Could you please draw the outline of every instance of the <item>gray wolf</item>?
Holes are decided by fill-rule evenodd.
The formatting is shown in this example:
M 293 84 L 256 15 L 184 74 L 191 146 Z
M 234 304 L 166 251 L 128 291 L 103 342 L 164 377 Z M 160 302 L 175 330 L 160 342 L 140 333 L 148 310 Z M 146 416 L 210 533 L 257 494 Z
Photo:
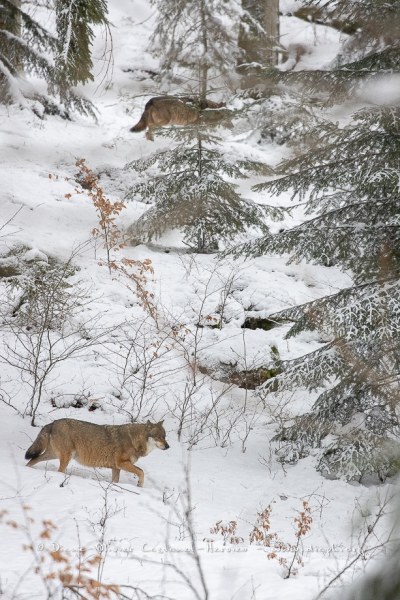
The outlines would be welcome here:
M 209 101 L 196 105 L 194 100 L 190 98 L 185 98 L 181 99 L 171 96 L 163 96 L 150 99 L 147 103 L 140 119 L 137 124 L 130 128 L 130 132 L 137 132 L 147 130 L 146 134 L 146 138 L 153 141 L 154 137 L 153 133 L 155 128 L 171 125 L 214 125 L 220 123 L 230 127 L 231 125 L 229 117 L 230 111 L 224 110 L 215 110 L 215 108 L 224 106 L 223 102 L 219 104 Z
M 59 459 L 59 471 L 64 473 L 72 457 L 82 465 L 94 467 L 104 467 L 112 469 L 112 482 L 118 483 L 121 469 L 135 474 L 138 478 L 138 486 L 142 488 L 144 481 L 144 471 L 135 465 L 139 458 L 146 456 L 156 447 L 165 450 L 169 448 L 163 422 L 141 424 L 137 423 L 120 425 L 99 425 L 80 420 L 64 418 L 55 421 L 43 427 L 35 440 L 25 454 L 25 459 L 30 461 L 26 465 L 32 467 L 39 462 L 54 459 Z

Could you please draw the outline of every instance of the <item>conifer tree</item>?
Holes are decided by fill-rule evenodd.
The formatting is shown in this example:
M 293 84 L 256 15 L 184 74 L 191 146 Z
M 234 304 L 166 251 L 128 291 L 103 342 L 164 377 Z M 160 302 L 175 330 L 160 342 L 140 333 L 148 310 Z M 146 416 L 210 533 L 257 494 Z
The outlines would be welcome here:
M 3 0 L 0 6 L 0 98 L 2 102 L 19 102 L 24 105 L 24 93 L 21 87 L 20 76 L 22 67 L 28 72 L 32 72 L 50 81 L 54 74 L 54 68 L 50 60 L 47 56 L 55 50 L 56 40 L 51 34 L 26 12 L 21 9 L 20 3 L 13 0 Z
M 174 147 L 154 153 L 146 158 L 131 162 L 126 168 L 135 170 L 141 177 L 141 181 L 129 190 L 127 197 L 152 203 L 152 207 L 130 228 L 130 233 L 134 240 L 149 240 L 156 238 L 169 229 L 181 229 L 184 236 L 183 240 L 189 247 L 198 252 L 217 251 L 220 242 L 227 243 L 250 227 L 260 227 L 265 230 L 263 218 L 267 209 L 241 197 L 231 179 L 244 179 L 252 172 L 268 174 L 269 170 L 265 165 L 246 159 L 241 160 L 221 152 L 218 137 L 207 132 L 205 127 L 187 127 L 175 129 L 167 134 L 178 142 Z
M 91 58 L 91 48 L 94 37 L 92 25 L 109 25 L 106 18 L 107 8 L 106 0 L 90 0 L 89 2 L 81 0 L 56 0 L 57 53 L 57 60 L 56 58 L 58 86 L 62 98 L 68 94 L 69 88 L 78 84 L 94 80 L 91 71 L 93 66 Z
M 107 9 L 105 0 L 91 0 L 87 2 L 80 0 L 52 0 L 52 6 L 55 10 L 57 35 L 52 34 L 16 0 L 2 0 L 0 7 L 0 102 L 14 102 L 24 106 L 29 104 L 38 115 L 44 112 L 55 113 L 68 117 L 71 109 L 94 116 L 94 108 L 91 102 L 78 94 L 73 87 L 78 83 L 84 83 L 92 79 L 90 54 L 93 37 L 92 25 L 101 24 L 108 26 L 106 15 Z M 49 94 L 40 93 L 25 77 L 32 73 L 48 83 Z M 59 95 L 62 105 L 56 100 Z
M 250 160 L 241 160 L 225 154 L 220 139 L 208 132 L 206 126 L 195 125 L 169 131 L 167 135 L 175 139 L 177 143 L 167 150 L 157 152 L 142 160 L 132 162 L 126 166 L 140 173 L 142 181 L 130 189 L 128 197 L 152 203 L 152 207 L 129 229 L 133 240 L 149 240 L 156 238 L 169 229 L 180 229 L 183 233 L 185 243 L 191 248 L 199 252 L 217 251 L 220 243 L 227 244 L 247 228 L 253 226 L 264 228 L 263 217 L 267 209 L 258 206 L 253 202 L 243 199 L 230 179 L 243 179 L 251 172 L 269 172 L 268 168 Z M 182 83 L 195 95 L 196 110 L 211 108 L 207 96 L 212 90 L 215 79 L 234 73 L 238 54 L 238 38 L 241 10 L 240 4 L 232 1 L 222 2 L 218 0 L 151 0 L 158 10 L 158 22 L 152 40 L 152 50 L 160 59 L 161 79 Z M 205 113 L 202 120 L 207 121 Z
M 317 263 L 340 266 L 353 274 L 354 284 L 349 288 L 308 304 L 283 311 L 271 317 L 295 321 L 288 337 L 306 330 L 318 331 L 323 342 L 321 347 L 312 353 L 282 364 L 283 373 L 260 389 L 262 396 L 275 388 L 282 392 L 300 387 L 321 392 L 311 412 L 298 418 L 278 433 L 277 439 L 285 444 L 283 460 L 296 460 L 308 454 L 312 448 L 320 448 L 318 468 L 325 476 L 359 480 L 371 474 L 383 479 L 400 468 L 399 424 L 400 328 L 400 204 L 398 180 L 400 169 L 400 105 L 383 104 L 357 110 L 349 124 L 340 126 L 326 121 L 313 132 L 311 149 L 280 165 L 281 178 L 255 187 L 274 195 L 287 190 L 305 204 L 307 219 L 304 223 L 273 236 L 268 235 L 243 249 L 249 254 L 290 253 L 292 260 L 306 259 Z M 344 52 L 335 69 L 327 72 L 304 74 L 304 80 L 317 89 L 318 78 L 323 89 L 341 90 L 339 96 L 348 99 L 365 82 L 392 73 L 394 66 L 399 64 L 400 45 L 391 28 L 396 22 L 398 1 L 373 2 L 355 3 L 343 0 L 336 3 L 337 8 L 366 23 L 364 45 L 360 36 L 352 47 L 348 63 L 343 63 Z M 358 56 L 355 61 L 353 51 L 357 45 Z
M 150 0 L 158 10 L 158 22 L 151 43 L 152 50 L 160 59 L 160 66 L 162 78 L 172 81 L 183 83 L 194 93 L 198 94 L 201 104 L 205 101 L 215 77 L 223 76 L 227 77 L 234 71 L 237 57 L 239 52 L 237 42 L 241 11 L 238 3 L 230 1 L 210 0 Z

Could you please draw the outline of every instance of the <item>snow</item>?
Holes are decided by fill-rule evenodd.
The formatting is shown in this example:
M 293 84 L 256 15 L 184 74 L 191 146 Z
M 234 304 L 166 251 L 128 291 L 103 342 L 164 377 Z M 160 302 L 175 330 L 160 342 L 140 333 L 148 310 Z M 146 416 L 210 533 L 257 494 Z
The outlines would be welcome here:
M 358 94 L 360 99 L 372 104 L 380 106 L 385 105 L 397 105 L 400 101 L 400 75 L 393 73 L 389 75 L 380 75 L 367 83 Z
M 301 19 L 291 16 L 282 16 L 280 20 L 280 41 L 284 47 L 289 49 L 289 63 L 290 59 L 290 47 L 295 47 L 300 44 L 306 50 L 296 65 L 290 65 L 296 70 L 308 69 L 307 70 L 323 69 L 327 68 L 337 55 L 341 44 L 348 36 L 332 28 L 314 23 L 308 23 Z M 287 70 L 288 64 L 284 62 L 281 66 L 281 70 Z
M 128 133 L 149 97 L 159 92 L 150 75 L 158 63 L 146 51 L 155 19 L 145 0 L 125 0 L 110 4 L 110 19 L 113 24 L 114 70 L 107 90 L 97 86 L 104 73 L 103 38 L 97 39 L 97 80 L 84 89 L 99 109 L 98 123 L 78 116 L 71 122 L 54 116 L 41 120 L 25 108 L 0 106 L 2 200 L 0 205 L 1 265 L 17 265 L 14 249 L 24 246 L 23 262 L 48 262 L 50 257 L 66 262 L 74 252 L 74 264 L 79 267 L 72 280 L 87 291 L 87 301 L 77 321 L 93 323 L 93 333 L 103 328 L 109 337 L 101 345 L 58 365 L 47 384 L 37 419 L 39 426 L 65 416 L 102 424 L 123 423 L 137 413 L 139 420 L 164 418 L 170 449 L 166 452 L 155 451 L 139 462 L 145 472 L 145 488 L 137 488 L 134 475 L 122 472 L 120 485 L 111 485 L 109 470 L 88 469 L 72 461 L 67 476 L 57 472 L 57 460 L 26 469 L 24 453 L 38 433 L 23 416 L 30 390 L 27 379 L 3 359 L 1 370 L 0 450 L 3 457 L 0 486 L 2 516 L 0 553 L 1 587 L 5 598 L 45 598 L 45 582 L 34 570 L 34 554 L 22 546 L 32 543 L 45 571 L 58 568 L 46 551 L 62 549 L 76 566 L 83 546 L 90 557 L 98 551 L 104 558 L 103 582 L 140 587 L 149 594 L 162 594 L 182 600 L 205 597 L 186 522 L 188 484 L 191 492 L 190 512 L 201 565 L 210 599 L 311 600 L 356 552 L 370 517 L 355 519 L 369 505 L 372 517 L 386 494 L 395 493 L 395 484 L 369 488 L 323 479 L 316 471 L 313 455 L 285 469 L 277 461 L 270 443 L 281 417 L 304 413 L 316 398 L 300 389 L 282 407 L 273 396 L 265 408 L 253 393 L 211 378 L 207 372 L 229 368 L 257 368 L 272 362 L 271 348 L 276 348 L 282 359 L 293 358 L 320 346 L 315 334 L 284 340 L 289 325 L 283 324 L 269 331 L 242 329 L 245 316 L 267 317 L 271 313 L 330 294 L 349 285 L 349 276 L 335 269 L 302 263 L 288 266 L 284 257 L 267 256 L 249 260 L 218 259 L 210 254 L 197 256 L 173 251 L 180 243 L 177 232 L 168 233 L 158 244 L 123 248 L 117 256 L 138 260 L 150 259 L 154 272 L 145 282 L 159 310 L 156 322 L 144 309 L 134 290 L 120 274 L 109 275 L 107 268 L 98 264 L 105 252 L 90 233 L 99 221 L 89 196 L 76 193 L 76 159 L 83 157 L 92 169 L 111 173 L 111 183 L 104 174 L 100 179 L 112 201 L 117 200 L 120 182 L 113 179 L 129 161 L 143 157 L 169 144 L 164 138 L 149 143 L 142 134 Z M 260 511 L 272 505 L 271 530 L 286 542 L 296 543 L 294 518 L 302 508 L 302 500 L 308 500 L 314 521 L 304 541 L 303 566 L 288 580 L 278 560 L 266 557 L 270 549 L 249 544 L 249 534 Z M 307 42 L 311 52 L 300 59 L 307 68 L 322 68 L 335 57 L 340 39 L 336 31 L 285 16 L 280 20 L 285 43 Z M 282 149 L 272 145 L 262 148 L 227 131 L 226 148 L 237 155 L 278 162 Z M 220 520 L 237 520 L 239 544 L 226 544 L 209 530 Z M 115 221 L 125 230 L 146 207 L 131 201 Z M 51 538 L 39 536 L 46 518 L 57 526 Z M 123 365 L 129 351 L 134 367 L 129 380 L 124 380 Z M 288 198 L 259 198 L 262 202 L 288 204 Z M 358 561 L 347 582 L 365 567 Z M 297 3 L 286 1 L 283 12 L 289 13 Z M 9 332 L 3 332 L 2 349 L 11 340 Z M 177 434 L 180 417 L 185 421 L 180 441 Z M 184 412 L 184 400 L 191 401 L 189 414 Z M 201 419 L 214 406 L 204 427 Z M 207 326 L 222 320 L 222 329 Z M 182 579 L 183 572 L 198 594 Z M 206 372 L 197 372 L 196 359 Z M 221 299 L 226 301 L 221 315 Z

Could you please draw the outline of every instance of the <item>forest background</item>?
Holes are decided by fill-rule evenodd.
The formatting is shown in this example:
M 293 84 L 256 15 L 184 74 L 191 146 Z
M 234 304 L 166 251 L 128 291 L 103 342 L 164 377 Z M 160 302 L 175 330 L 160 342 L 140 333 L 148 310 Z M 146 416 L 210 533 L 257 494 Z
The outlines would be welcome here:
M 1 442 L 6 462 L 2 493 L 4 532 L 2 594 L 15 597 L 81 597 L 275 598 L 313 598 L 349 581 L 386 551 L 390 555 L 383 573 L 396 591 L 399 578 L 389 574 L 397 555 L 395 516 L 399 455 L 399 88 L 399 1 L 342 0 L 318 2 L 230 0 L 125 0 L 116 6 L 103 0 L 3 1 L 0 8 L 0 82 L 2 149 L 1 257 Z M 171 452 L 151 455 L 142 462 L 150 474 L 148 489 L 134 493 L 130 474 L 120 487 L 109 485 L 109 473 L 73 467 L 72 476 L 57 474 L 54 462 L 27 473 L 22 455 L 43 424 L 64 416 L 105 424 L 166 419 Z M 152 96 L 175 96 L 202 115 L 212 115 L 211 103 L 223 103 L 224 126 L 195 125 L 157 130 L 154 143 L 129 131 Z

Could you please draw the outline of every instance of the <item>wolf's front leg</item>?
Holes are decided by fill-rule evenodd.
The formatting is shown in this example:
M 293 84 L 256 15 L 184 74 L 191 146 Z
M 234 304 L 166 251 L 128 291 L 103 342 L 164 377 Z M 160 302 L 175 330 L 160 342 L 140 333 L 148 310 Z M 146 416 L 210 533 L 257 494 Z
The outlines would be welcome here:
M 127 471 L 132 473 L 136 475 L 139 479 L 138 484 L 139 487 L 143 487 L 144 483 L 144 474 L 143 470 L 129 462 L 130 461 L 125 461 L 117 464 L 118 468 L 118 469 Z
M 120 469 L 114 468 L 112 468 L 112 482 L 114 483 L 118 483 L 119 481 L 120 473 Z

